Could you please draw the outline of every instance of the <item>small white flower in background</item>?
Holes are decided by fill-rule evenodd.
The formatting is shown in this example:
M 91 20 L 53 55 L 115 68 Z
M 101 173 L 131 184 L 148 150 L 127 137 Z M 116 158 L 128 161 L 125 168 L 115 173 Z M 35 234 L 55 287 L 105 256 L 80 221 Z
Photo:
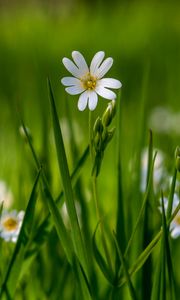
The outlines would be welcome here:
M 172 221 L 170 225 L 170 230 L 171 236 L 172 238 L 176 238 L 180 236 L 180 210 Z M 177 194 L 175 192 L 173 200 L 172 214 L 173 213 L 178 205 L 180 200 Z M 167 212 L 168 204 L 168 199 L 164 197 L 164 203 L 165 213 Z M 160 205 L 159 209 L 162 214 L 162 208 Z
M 72 95 L 76 95 L 81 94 L 78 101 L 78 108 L 81 112 L 88 106 L 90 110 L 94 110 L 96 108 L 98 100 L 98 95 L 104 98 L 109 100 L 113 100 L 116 98 L 116 94 L 108 88 L 116 89 L 120 89 L 122 85 L 120 81 L 112 78 L 103 78 L 105 74 L 109 71 L 113 63 L 113 59 L 111 57 L 107 58 L 103 61 L 105 54 L 102 50 L 98 52 L 94 55 L 89 68 L 82 54 L 77 51 L 73 51 L 72 54 L 73 61 L 67 58 L 63 58 L 62 62 L 66 68 L 74 77 L 64 77 L 61 81 L 65 88 L 66 92 Z
M 153 183 L 155 190 L 156 190 L 159 185 L 163 180 L 165 178 L 166 172 L 164 166 L 164 158 L 165 160 L 164 154 L 160 151 L 158 150 L 155 161 L 154 166 L 153 179 Z M 141 190 L 143 193 L 146 189 L 147 177 L 148 159 L 148 150 L 147 148 L 143 150 L 141 158 Z M 155 154 L 155 151 L 154 150 L 153 155 Z
M 153 131 L 163 134 L 168 134 L 172 135 L 173 134 L 180 135 L 180 111 L 172 112 L 169 108 L 163 107 L 155 107 L 151 113 L 149 119 L 149 127 L 152 128 Z
M 7 185 L 4 181 L 0 180 L 0 206 L 2 202 L 3 203 L 3 207 L 5 208 L 9 208 L 12 204 L 13 200 L 13 195 L 11 191 L 8 187 Z
M 24 216 L 24 211 L 16 212 L 18 211 L 14 210 L 10 212 L 8 212 L 4 210 L 0 218 L 0 237 L 4 239 L 5 241 L 9 241 L 16 242 L 19 234 Z

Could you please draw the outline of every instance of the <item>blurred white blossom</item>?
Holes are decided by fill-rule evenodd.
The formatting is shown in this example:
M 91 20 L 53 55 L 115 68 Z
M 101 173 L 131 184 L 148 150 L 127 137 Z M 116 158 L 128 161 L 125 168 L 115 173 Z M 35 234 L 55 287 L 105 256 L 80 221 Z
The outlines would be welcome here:
M 169 109 L 165 107 L 156 107 L 152 112 L 149 119 L 149 127 L 154 131 L 160 133 L 169 134 L 173 134 L 180 135 L 180 111 L 174 112 Z
M 5 210 L 2 213 L 0 220 L 0 237 L 4 239 L 5 241 L 9 241 L 16 242 L 19 234 L 24 216 L 24 211 L 17 212 L 16 210 L 9 212 Z
M 170 225 L 170 230 L 171 236 L 172 238 L 176 238 L 180 236 L 180 210 L 172 221 Z M 173 202 L 172 213 L 173 213 L 178 205 L 180 200 L 177 193 L 174 194 Z M 167 212 L 168 204 L 168 200 L 165 196 L 164 199 L 164 203 L 165 213 Z M 162 214 L 162 209 L 161 204 L 159 208 L 159 209 Z
M 156 191 L 158 187 L 161 183 L 167 174 L 165 169 L 164 162 L 165 157 L 163 152 L 159 150 L 158 151 L 155 160 L 154 166 L 153 179 L 153 184 L 155 191 Z M 141 158 L 141 184 L 140 188 L 143 193 L 146 189 L 147 179 L 148 161 L 148 150 L 147 148 L 143 150 Z M 154 150 L 153 155 L 155 154 L 155 151 Z
M 5 181 L 1 180 L 0 181 L 0 204 L 3 203 L 3 207 L 5 208 L 9 208 L 12 204 L 13 200 L 13 195 L 11 191 L 8 187 Z

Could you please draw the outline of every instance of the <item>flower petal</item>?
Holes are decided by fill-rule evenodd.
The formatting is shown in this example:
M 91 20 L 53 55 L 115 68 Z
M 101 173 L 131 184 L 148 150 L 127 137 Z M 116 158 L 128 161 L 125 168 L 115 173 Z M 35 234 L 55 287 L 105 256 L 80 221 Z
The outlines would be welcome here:
M 80 83 L 80 80 L 74 77 L 65 77 L 61 79 L 61 83 L 65 86 L 73 86 L 78 85 L 79 87 Z
M 81 71 L 82 70 L 79 70 L 77 66 L 69 59 L 65 57 L 62 61 L 67 70 L 74 76 L 78 78 L 82 77 L 83 75 Z
M 79 98 L 78 103 L 78 109 L 81 111 L 85 110 L 85 109 L 87 105 L 89 94 L 88 96 L 88 91 L 86 91 L 82 93 Z
M 96 108 L 98 100 L 98 98 L 97 93 L 93 91 L 89 91 L 89 97 L 88 106 L 91 111 L 92 111 Z
M 72 86 L 65 88 L 66 92 L 70 94 L 71 95 L 76 95 L 82 93 L 85 89 L 80 86 L 76 85 L 77 86 Z
M 113 59 L 110 57 L 106 59 L 105 60 L 98 69 L 96 73 L 96 75 L 99 79 L 103 77 L 109 70 L 111 67 L 113 63 Z
M 83 56 L 80 52 L 76 51 L 73 51 L 72 53 L 72 57 L 77 66 L 82 73 L 85 74 L 89 72 L 89 69 L 85 60 Z
M 103 51 L 100 51 L 96 53 L 93 58 L 90 65 L 90 73 L 92 76 L 96 76 L 97 71 L 101 63 L 104 58 L 105 54 Z
M 98 85 L 95 90 L 97 93 L 98 94 L 104 98 L 106 99 L 113 100 L 116 98 L 116 94 L 110 90 L 103 87 L 104 86 Z
M 99 84 L 100 84 L 104 87 L 110 88 L 117 89 L 121 88 L 122 85 L 120 81 L 112 78 L 104 78 L 99 80 Z
M 174 228 L 171 233 L 172 238 L 178 238 L 176 237 L 180 236 L 180 226 L 178 226 Z

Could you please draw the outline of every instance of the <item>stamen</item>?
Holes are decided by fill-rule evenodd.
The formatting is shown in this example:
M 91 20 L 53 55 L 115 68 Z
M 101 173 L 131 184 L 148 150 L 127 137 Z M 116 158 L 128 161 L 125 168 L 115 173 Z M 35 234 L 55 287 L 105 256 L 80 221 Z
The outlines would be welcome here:
M 18 225 L 18 221 L 16 219 L 12 218 L 10 218 L 6 219 L 3 223 L 3 227 L 4 226 L 6 230 L 11 231 L 15 230 L 16 229 Z
M 175 221 L 179 226 L 180 224 L 180 215 L 177 215 L 174 220 L 175 220 Z
M 88 74 L 81 79 L 82 83 L 84 88 L 90 90 L 94 90 L 96 86 L 96 78 L 95 78 L 88 73 Z

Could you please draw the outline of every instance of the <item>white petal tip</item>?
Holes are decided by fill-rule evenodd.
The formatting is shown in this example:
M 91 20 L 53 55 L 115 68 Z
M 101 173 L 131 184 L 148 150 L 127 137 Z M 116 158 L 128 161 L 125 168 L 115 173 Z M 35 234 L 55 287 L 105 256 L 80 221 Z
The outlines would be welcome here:
M 65 66 L 67 59 L 65 56 L 62 60 L 62 62 Z
M 82 112 L 83 110 L 84 112 L 85 108 L 81 109 L 82 108 L 78 107 L 78 110 Z
M 90 112 L 91 111 L 94 111 L 95 110 L 97 106 L 93 107 L 89 107 Z
M 78 110 L 82 112 L 83 111 L 86 109 L 86 106 L 85 106 L 80 103 L 78 103 Z
M 119 80 L 119 87 L 117 88 L 121 88 L 122 86 L 122 84 Z
M 72 57 L 76 56 L 76 55 L 80 52 L 75 50 L 73 51 L 72 52 Z

